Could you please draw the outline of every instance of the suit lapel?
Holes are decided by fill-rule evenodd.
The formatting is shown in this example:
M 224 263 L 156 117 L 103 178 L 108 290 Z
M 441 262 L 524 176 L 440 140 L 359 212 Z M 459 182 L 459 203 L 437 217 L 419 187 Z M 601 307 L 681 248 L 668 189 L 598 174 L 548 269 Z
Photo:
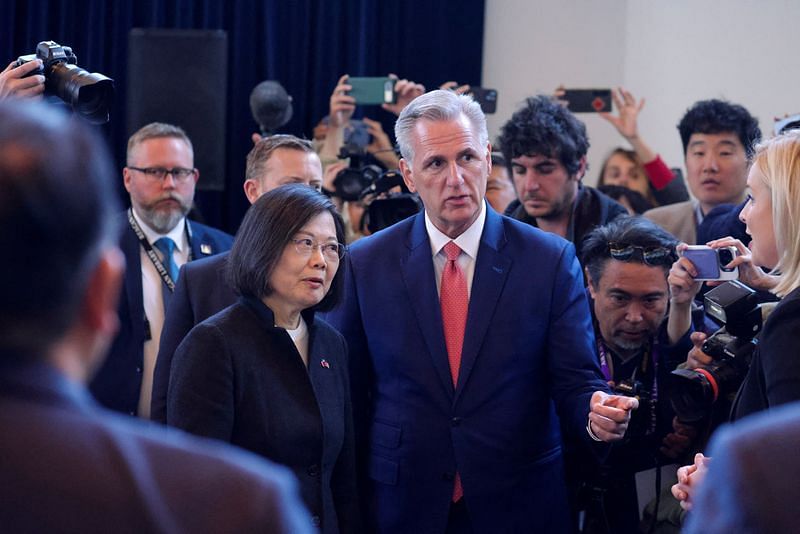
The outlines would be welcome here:
M 125 281 L 125 289 L 128 306 L 128 312 L 134 334 L 134 339 L 143 339 L 144 318 L 143 293 L 141 259 L 141 246 L 136 235 L 125 217 L 123 233 L 120 245 L 126 260 Z
M 506 243 L 502 220 L 493 210 L 487 208 L 487 215 L 476 261 L 470 299 L 458 381 L 454 400 L 456 402 L 468 379 L 474 365 L 501 294 L 512 262 L 511 258 L 500 252 Z
M 218 252 L 215 248 L 214 244 L 209 235 L 204 232 L 202 227 L 196 224 L 191 224 L 187 217 L 186 222 L 189 229 L 192 253 L 192 259 L 197 259 L 210 256 Z
M 424 212 L 421 211 L 416 217 L 411 228 L 408 241 L 409 253 L 401 264 L 401 271 L 407 294 L 411 300 L 411 308 L 417 320 L 434 367 L 444 387 L 451 396 L 454 390 L 451 377 L 443 331 L 443 326 L 429 239 L 425 227 Z

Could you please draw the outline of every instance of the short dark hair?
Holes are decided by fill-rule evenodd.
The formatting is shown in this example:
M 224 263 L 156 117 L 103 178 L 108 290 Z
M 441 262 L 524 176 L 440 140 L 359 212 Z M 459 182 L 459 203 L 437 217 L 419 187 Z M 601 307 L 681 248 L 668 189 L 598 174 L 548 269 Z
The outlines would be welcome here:
M 335 224 L 337 241 L 345 243 L 344 225 L 341 217 L 328 197 L 302 184 L 287 184 L 272 190 L 259 197 L 246 213 L 238 232 L 228 260 L 228 279 L 235 291 L 241 295 L 256 297 L 260 299 L 271 294 L 273 290 L 269 285 L 269 280 L 286 247 L 297 232 L 314 217 L 326 211 L 332 215 Z M 341 262 L 327 295 L 314 309 L 318 311 L 326 311 L 333 308 L 341 299 L 343 262 Z
M 586 268 L 593 283 L 597 284 L 603 275 L 607 262 L 611 260 L 609 245 L 614 243 L 621 247 L 629 246 L 640 247 L 646 250 L 658 248 L 666 248 L 670 253 L 655 265 L 664 268 L 665 276 L 674 262 L 678 259 L 676 248 L 678 242 L 676 238 L 656 224 L 640 216 L 635 217 L 620 217 L 605 225 L 597 227 L 584 238 L 581 249 L 581 264 Z M 630 262 L 645 263 L 642 255 L 638 253 L 633 253 Z
M 678 125 L 685 155 L 686 153 L 691 135 L 695 133 L 704 134 L 715 134 L 732 132 L 737 135 L 746 152 L 747 158 L 751 159 L 754 154 L 754 146 L 760 140 L 762 135 L 757 120 L 743 106 L 716 99 L 697 101 L 684 115 Z
M 103 246 L 115 242 L 118 236 L 114 215 L 119 209 L 113 184 L 115 176 L 104 142 L 80 122 L 45 104 L 9 100 L 0 103 L 0 250 L 4 251 L 6 259 L 0 263 L 0 353 L 29 358 L 41 358 L 51 345 L 62 337 L 75 320 L 92 272 L 99 258 Z
M 305 153 L 314 153 L 313 145 L 310 141 L 299 138 L 293 135 L 281 134 L 275 134 L 262 139 L 257 142 L 247 155 L 245 179 L 258 180 L 263 174 L 267 162 L 275 151 L 281 148 L 291 149 L 301 151 Z
M 641 214 L 655 207 L 648 199 L 638 192 L 623 186 L 617 185 L 606 184 L 602 185 L 598 185 L 597 190 L 615 200 L 618 201 L 623 198 L 626 199 L 636 214 Z
M 513 158 L 534 154 L 557 158 L 565 168 L 570 176 L 575 175 L 580 170 L 580 161 L 587 153 L 590 145 L 584 124 L 565 108 L 545 95 L 527 98 L 521 109 L 517 110 L 502 128 L 498 141 L 506 161 L 510 163 Z

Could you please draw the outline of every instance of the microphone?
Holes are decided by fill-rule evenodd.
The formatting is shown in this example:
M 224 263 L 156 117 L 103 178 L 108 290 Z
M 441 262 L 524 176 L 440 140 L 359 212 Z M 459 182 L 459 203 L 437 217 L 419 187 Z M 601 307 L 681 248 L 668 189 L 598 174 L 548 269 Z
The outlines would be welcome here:
M 252 115 L 254 119 L 259 125 L 262 135 L 267 136 L 272 134 L 292 119 L 293 110 L 291 97 L 279 82 L 272 80 L 266 80 L 255 86 L 250 95 L 249 101 Z

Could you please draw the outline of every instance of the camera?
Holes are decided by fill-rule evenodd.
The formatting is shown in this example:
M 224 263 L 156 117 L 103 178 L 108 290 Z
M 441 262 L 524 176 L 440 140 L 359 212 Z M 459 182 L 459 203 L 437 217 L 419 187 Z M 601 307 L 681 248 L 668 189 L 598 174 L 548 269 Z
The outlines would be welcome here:
M 676 415 L 682 420 L 688 422 L 700 421 L 710 411 L 712 406 L 718 399 L 736 391 L 747 373 L 757 342 L 755 336 L 761 329 L 763 323 L 761 306 L 758 302 L 756 292 L 738 281 L 728 281 L 705 294 L 705 308 L 707 314 L 724 325 L 706 340 L 702 350 L 715 360 L 709 365 L 695 369 L 677 369 L 671 373 L 673 380 L 671 403 Z
M 103 124 L 109 121 L 109 110 L 114 96 L 114 84 L 113 80 L 99 73 L 90 73 L 77 66 L 77 58 L 70 47 L 60 45 L 53 41 L 42 41 L 37 46 L 36 53 L 19 57 L 16 62 L 16 67 L 39 58 L 43 64 L 42 68 L 30 74 L 43 74 L 45 78 L 45 94 L 54 95 L 71 106 L 74 111 L 93 124 Z
M 362 230 L 366 228 L 370 233 L 374 233 L 416 213 L 422 208 L 418 196 L 408 190 L 400 173 L 395 170 L 384 171 L 376 165 L 365 164 L 368 154 L 355 146 L 346 145 L 340 150 L 339 159 L 350 158 L 350 166 L 338 173 L 333 182 L 334 188 L 334 195 L 346 201 L 362 201 L 366 208 L 359 225 Z M 400 186 L 400 192 L 391 191 Z
M 646 387 L 642 381 L 631 379 L 628 379 L 617 382 L 613 389 L 614 394 L 637 398 L 641 406 L 632 415 L 626 433 L 626 439 L 648 435 L 656 416 L 656 401 L 653 396 L 650 389 Z

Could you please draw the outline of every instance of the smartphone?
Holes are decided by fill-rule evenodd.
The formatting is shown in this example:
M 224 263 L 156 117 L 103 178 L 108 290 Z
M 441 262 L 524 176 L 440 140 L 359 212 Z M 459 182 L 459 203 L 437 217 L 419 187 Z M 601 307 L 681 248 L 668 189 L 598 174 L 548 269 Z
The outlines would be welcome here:
M 576 113 L 599 112 L 610 112 L 612 109 L 612 104 L 611 89 L 565 89 L 562 99 L 568 101 L 567 108 L 571 111 Z
M 737 251 L 736 247 L 725 247 L 716 249 L 703 245 L 692 245 L 682 252 L 682 256 L 690 260 L 698 271 L 695 280 L 699 281 L 718 280 L 734 280 L 738 278 L 738 267 L 728 268 L 724 266 L 728 264 L 735 258 Z
M 496 112 L 498 93 L 496 89 L 492 89 L 480 87 L 471 87 L 470 92 L 476 102 L 480 104 L 482 111 L 486 114 L 491 114 Z
M 369 105 L 392 104 L 396 102 L 396 94 L 394 90 L 396 79 L 387 77 L 349 77 L 347 81 L 351 88 L 347 95 L 354 97 L 357 105 Z

